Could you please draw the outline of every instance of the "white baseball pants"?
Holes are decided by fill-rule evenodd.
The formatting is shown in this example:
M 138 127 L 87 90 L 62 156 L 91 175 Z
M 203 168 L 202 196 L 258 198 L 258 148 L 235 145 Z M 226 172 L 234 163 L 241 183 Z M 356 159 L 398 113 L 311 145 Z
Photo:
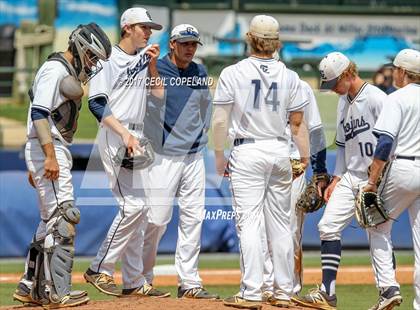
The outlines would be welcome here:
M 342 231 L 349 225 L 355 213 L 355 202 L 359 189 L 366 185 L 368 178 L 367 173 L 363 173 L 352 171 L 347 171 L 336 185 L 330 198 L 324 210 L 324 213 L 318 225 L 321 240 L 329 241 L 340 240 Z
M 145 240 L 143 257 L 144 273 L 148 283 L 153 283 L 153 268 L 155 264 L 158 244 L 172 217 L 173 206 L 175 197 L 178 197 L 179 212 L 178 235 L 175 257 L 175 265 L 178 275 L 178 284 L 183 290 L 202 286 L 202 281 L 198 273 L 199 254 L 201 245 L 201 230 L 205 212 L 205 170 L 202 152 L 183 156 L 172 156 L 156 154 L 155 162 L 149 169 L 149 184 L 150 188 L 148 222 Z
M 414 161 L 403 159 L 395 159 L 392 163 L 383 180 L 383 187 L 379 188 L 378 192 L 382 194 L 385 208 L 390 212 L 390 217 L 395 220 L 406 209 L 408 209 L 412 234 L 415 258 L 414 284 L 415 296 L 413 307 L 416 310 L 420 310 L 420 158 Z M 399 286 L 396 280 L 392 254 L 393 248 L 391 238 L 391 232 L 393 221 L 390 220 L 376 227 L 368 229 L 368 234 L 372 259 L 372 264 L 375 275 L 377 287 L 382 288 L 390 286 Z
M 265 245 L 268 249 L 273 263 L 274 297 L 282 299 L 289 299 L 293 292 L 293 271 L 294 267 L 292 234 L 290 227 L 291 210 L 290 205 L 290 195 L 292 180 L 289 152 L 287 143 L 273 139 L 239 145 L 233 148 L 229 162 L 231 170 L 231 185 L 233 200 L 233 206 L 236 216 L 236 226 L 239 239 L 241 271 L 242 275 L 240 292 L 242 297 L 249 300 L 261 300 L 261 296 L 264 278 Z M 267 241 L 264 246 L 264 237 Z
M 120 258 L 122 262 L 121 269 L 122 273 L 123 285 L 125 289 L 136 288 L 142 286 L 145 282 L 143 274 L 142 256 L 143 248 L 144 235 L 147 223 L 146 191 L 144 184 L 147 183 L 147 170 L 130 170 L 116 166 L 113 159 L 119 147 L 123 145 L 123 141 L 115 132 L 101 124 L 98 136 L 98 144 L 100 154 L 105 171 L 108 177 L 111 189 L 119 205 L 119 211 L 114 220 L 96 256 L 91 264 L 90 269 L 96 272 L 104 273 L 112 276 L 115 270 L 115 265 Z M 135 131 L 131 134 L 137 134 Z
M 305 190 L 306 184 L 305 174 L 304 174 L 292 181 L 291 202 L 291 216 L 290 221 L 292 234 L 293 238 L 294 258 L 293 292 L 294 294 L 298 294 L 302 290 L 303 274 L 303 260 L 302 246 L 303 228 L 305 213 L 300 209 L 296 207 L 296 203 L 302 193 Z M 264 277 L 264 283 L 262 291 L 273 291 L 273 268 L 270 254 L 267 247 L 265 248 Z

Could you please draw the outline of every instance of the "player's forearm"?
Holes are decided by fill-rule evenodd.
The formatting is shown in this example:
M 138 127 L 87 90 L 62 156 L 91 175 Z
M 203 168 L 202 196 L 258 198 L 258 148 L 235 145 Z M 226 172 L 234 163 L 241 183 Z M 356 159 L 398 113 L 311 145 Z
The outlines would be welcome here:
M 214 144 L 215 151 L 223 152 L 227 137 L 228 132 L 228 128 L 231 110 L 232 110 L 232 105 L 215 105 L 213 117 L 212 127 Z
M 150 83 L 151 94 L 155 97 L 159 99 L 163 99 L 164 97 L 164 86 L 163 82 L 155 65 L 151 65 L 150 67 L 149 65 L 149 74 L 151 78 L 150 80 L 154 82 Z
M 108 127 L 116 133 L 124 140 L 124 136 L 125 137 L 130 134 L 129 133 L 127 129 L 112 115 L 109 115 L 102 120 L 102 123 Z
M 54 146 L 52 142 L 42 145 L 42 149 L 44 153 L 46 158 L 49 159 L 55 159 L 56 157 Z
M 377 181 L 381 175 L 383 170 L 386 163 L 386 161 L 383 161 L 377 158 L 374 158 L 370 167 L 370 173 L 368 183 L 371 185 L 376 185 Z
M 325 135 L 324 131 L 322 127 L 312 130 L 309 134 L 310 145 L 311 159 L 311 164 L 313 172 L 318 174 L 327 172 L 326 165 L 326 142 Z
M 35 108 L 31 108 L 31 118 L 40 144 L 46 157 L 51 159 L 55 158 L 55 153 L 54 146 L 52 142 L 52 135 L 50 126 L 48 121 L 49 113 L 43 110 Z
M 303 112 L 291 112 L 289 118 L 290 126 L 293 140 L 297 146 L 302 162 L 308 164 L 310 155 L 309 152 L 309 135 L 306 124 L 304 123 L 303 116 Z
M 337 145 L 336 157 L 336 161 L 334 173 L 334 176 L 336 176 L 340 178 L 346 172 L 345 155 L 345 148 Z

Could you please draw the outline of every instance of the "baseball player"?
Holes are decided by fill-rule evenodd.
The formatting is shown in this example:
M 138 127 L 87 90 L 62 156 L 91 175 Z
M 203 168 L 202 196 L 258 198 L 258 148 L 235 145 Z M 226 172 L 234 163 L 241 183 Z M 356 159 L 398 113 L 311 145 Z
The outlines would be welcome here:
M 298 134 L 303 115 L 302 110 L 307 103 L 300 92 L 300 80 L 296 73 L 286 68 L 284 64 L 272 58 L 273 52 L 280 48 L 278 22 L 271 16 L 259 15 L 252 18 L 247 36 L 251 49 L 251 56 L 223 70 L 219 78 L 214 100 L 213 133 L 214 137 L 216 168 L 220 175 L 225 174 L 226 162 L 223 151 L 228 131 L 234 145 L 229 161 L 229 166 L 234 210 L 236 214 L 236 224 L 240 247 L 241 269 L 242 274 L 240 291 L 237 295 L 224 299 L 224 305 L 242 308 L 261 308 L 263 279 L 264 251 L 262 239 L 266 238 L 273 263 L 274 283 L 274 295 L 270 302 L 273 306 L 286 307 L 293 305 L 290 300 L 293 292 L 293 244 L 290 223 L 291 212 L 290 199 L 292 176 L 289 156 L 288 135 L 285 130 L 288 121 L 303 162 L 307 164 L 309 155 L 307 139 L 302 139 Z
M 170 45 L 170 53 L 158 61 L 158 70 L 161 77 L 165 82 L 165 97 L 163 101 L 156 104 L 155 99 L 149 100 L 148 109 L 148 115 L 145 125 L 145 133 L 153 142 L 156 155 L 154 164 L 149 167 L 150 205 L 148 216 L 148 224 L 145 240 L 143 260 L 144 264 L 144 274 L 149 284 L 153 282 L 153 273 L 158 245 L 167 225 L 171 219 L 174 199 L 178 197 L 179 213 L 178 236 L 175 257 L 175 265 L 178 275 L 178 298 L 217 299 L 217 295 L 210 293 L 203 288 L 198 272 L 198 265 L 201 242 L 201 230 L 205 212 L 205 167 L 202 151 L 208 141 L 207 133 L 211 116 L 211 97 L 207 83 L 203 83 L 207 78 L 205 67 L 194 62 L 193 58 L 199 45 L 202 45 L 199 32 L 194 26 L 187 24 L 180 24 L 171 30 Z
M 326 140 L 317 103 L 313 91 L 307 82 L 300 80 L 303 96 L 309 100 L 304 109 L 304 120 L 309 132 L 309 136 L 311 157 L 311 164 L 314 175 L 327 174 L 326 163 Z M 305 173 L 292 180 L 291 203 L 291 224 L 293 236 L 294 252 L 295 263 L 294 266 L 294 276 L 293 293 L 298 295 L 302 288 L 303 264 L 302 242 L 303 230 L 303 226 L 305 214 L 304 210 L 296 207 L 296 203 L 300 196 L 304 192 L 306 185 Z M 271 259 L 267 250 L 266 256 L 264 276 L 265 276 L 263 291 L 263 300 L 267 301 L 273 296 L 273 272 Z M 294 142 L 291 139 L 289 143 L 291 153 L 290 158 L 300 160 L 300 154 Z M 320 194 L 327 186 L 326 181 L 321 181 L 318 184 Z
M 367 181 L 367 168 L 371 163 L 376 140 L 372 134 L 372 130 L 382 108 L 383 103 L 386 99 L 386 94 L 376 87 L 365 82 L 358 76 L 356 65 L 340 52 L 333 52 L 324 57 L 319 66 L 321 77 L 321 89 L 331 90 L 340 95 L 337 110 L 337 129 L 336 142 L 337 148 L 336 163 L 333 180 L 325 191 L 324 196 L 327 203 L 323 216 L 318 225 L 321 242 L 322 284 L 320 288 L 311 290 L 308 294 L 295 300 L 301 305 L 321 309 L 336 309 L 337 301 L 335 290 L 336 277 L 341 257 L 341 232 L 350 222 L 354 214 L 356 194 Z
M 29 180 L 38 192 L 41 221 L 33 238 L 25 264 L 25 272 L 13 296 L 14 299 L 25 304 L 41 305 L 45 308 L 56 308 L 81 305 L 90 301 L 85 291 L 71 291 L 71 275 L 74 253 L 75 225 L 80 221 L 80 214 L 74 202 L 71 170 L 72 158 L 68 147 L 71 143 L 77 127 L 77 120 L 83 94 L 81 82 L 85 83 L 100 71 L 99 59 L 105 61 L 110 55 L 111 45 L 106 35 L 98 25 L 91 23 L 86 25 L 80 25 L 70 34 L 68 49 L 64 52 L 51 54 L 38 71 L 29 92 L 30 104 L 28 115 L 27 142 L 25 148 L 25 158 L 29 174 Z
M 400 89 L 388 96 L 387 103 L 380 116 L 373 130 L 374 135 L 379 139 L 375 150 L 368 183 L 363 189 L 363 191 L 379 192 L 384 200 L 384 205 L 392 219 L 396 219 L 404 210 L 408 208 L 412 230 L 415 258 L 414 282 L 415 296 L 412 309 L 420 310 L 420 52 L 412 49 L 404 49 L 398 53 L 393 63 L 395 67 L 393 75 L 395 84 Z M 373 268 L 379 295 L 378 301 L 370 310 L 391 309 L 402 302 L 399 285 L 395 277 L 395 266 L 393 259 L 391 232 L 393 221 L 388 221 L 376 227 L 368 229 Z M 393 150 L 393 154 L 389 167 L 385 173 L 379 191 L 376 184 Z
M 120 295 L 113 278 L 116 263 L 121 257 L 122 263 L 123 295 L 161 297 L 163 293 L 155 289 L 147 283 L 143 276 L 142 251 L 144 235 L 147 223 L 147 211 L 145 187 L 146 177 L 144 170 L 132 170 L 121 167 L 114 160 L 118 150 L 121 146 L 125 146 L 129 155 L 135 155 L 142 151 L 138 141 L 143 135 L 143 122 L 146 106 L 146 82 L 150 79 L 156 83 L 150 83 L 150 91 L 157 97 L 163 97 L 163 89 L 162 84 L 157 82 L 159 78 L 156 65 L 159 54 L 159 45 L 147 45 L 153 29 L 160 30 L 162 26 L 152 21 L 150 14 L 143 8 L 138 7 L 128 9 L 122 14 L 120 22 L 121 28 L 121 41 L 112 48 L 112 54 L 108 62 L 102 64 L 104 68 L 91 82 L 89 93 L 89 108 L 101 124 L 98 136 L 98 146 L 104 168 L 109 180 L 111 189 L 119 205 L 119 210 L 97 254 L 84 276 L 86 280 L 103 293 L 116 296 Z

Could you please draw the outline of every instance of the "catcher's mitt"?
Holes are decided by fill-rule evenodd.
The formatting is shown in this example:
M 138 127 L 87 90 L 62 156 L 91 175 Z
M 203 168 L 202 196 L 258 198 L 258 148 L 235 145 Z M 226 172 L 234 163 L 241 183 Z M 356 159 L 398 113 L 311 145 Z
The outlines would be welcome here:
M 325 173 L 317 174 L 313 176 L 311 180 L 307 185 L 305 191 L 301 195 L 297 201 L 296 206 L 304 211 L 304 212 L 309 213 L 314 212 L 318 210 L 323 207 L 324 203 L 323 197 L 319 195 L 318 190 L 318 183 L 325 180 L 325 187 L 321 189 L 322 194 L 330 182 L 330 176 Z
M 365 192 L 361 190 L 357 196 L 355 213 L 357 221 L 362 228 L 374 227 L 385 222 L 390 219 L 388 213 L 385 209 L 383 205 L 383 201 L 377 193 L 373 192 Z
M 128 155 L 127 150 L 125 146 L 121 146 L 118 150 L 116 154 L 113 159 L 117 166 L 121 166 L 121 167 L 132 170 L 140 170 L 148 167 L 154 162 L 155 156 L 150 140 L 146 138 L 140 138 L 139 141 L 140 146 L 144 149 L 144 152 L 138 155 L 130 156 Z
M 297 178 L 305 172 L 305 168 L 303 164 L 302 164 L 300 160 L 296 159 L 290 159 L 291 165 L 292 167 L 292 171 L 293 179 L 295 179 Z

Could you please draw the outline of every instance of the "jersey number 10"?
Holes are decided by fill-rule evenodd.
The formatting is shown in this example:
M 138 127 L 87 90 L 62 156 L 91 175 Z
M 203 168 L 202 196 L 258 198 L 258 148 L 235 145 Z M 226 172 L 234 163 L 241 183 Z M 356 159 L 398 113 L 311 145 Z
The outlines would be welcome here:
M 361 155 L 363 158 L 366 154 L 367 157 L 371 157 L 373 154 L 373 147 L 372 143 L 368 142 L 363 145 L 363 143 L 362 142 L 358 142 Z
M 272 82 L 271 86 L 269 87 L 268 92 L 264 99 L 265 103 L 265 104 L 273 106 L 272 107 L 272 111 L 278 111 L 277 107 L 281 104 L 278 100 L 277 86 L 277 82 Z M 252 83 L 255 87 L 254 97 L 253 108 L 256 109 L 260 109 L 260 98 L 261 84 L 261 80 L 256 79 L 251 81 Z

